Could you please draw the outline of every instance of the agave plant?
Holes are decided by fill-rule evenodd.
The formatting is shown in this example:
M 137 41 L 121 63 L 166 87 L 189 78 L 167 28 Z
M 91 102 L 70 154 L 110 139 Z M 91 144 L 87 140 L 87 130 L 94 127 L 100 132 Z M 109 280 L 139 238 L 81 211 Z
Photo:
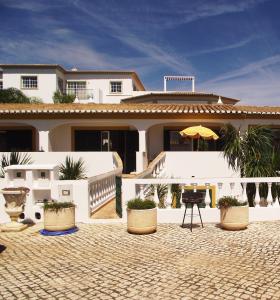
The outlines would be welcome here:
M 69 156 L 66 156 L 65 163 L 60 165 L 59 169 L 60 175 L 60 180 L 76 180 L 85 179 L 86 177 L 85 171 L 84 162 L 82 158 L 80 158 L 76 161 L 74 161 L 74 159 Z
M 4 177 L 5 172 L 4 169 L 6 167 L 12 165 L 20 165 L 29 164 L 33 163 L 30 155 L 26 153 L 14 152 L 10 152 L 12 153 L 2 154 L 1 160 L 1 164 L 0 177 Z

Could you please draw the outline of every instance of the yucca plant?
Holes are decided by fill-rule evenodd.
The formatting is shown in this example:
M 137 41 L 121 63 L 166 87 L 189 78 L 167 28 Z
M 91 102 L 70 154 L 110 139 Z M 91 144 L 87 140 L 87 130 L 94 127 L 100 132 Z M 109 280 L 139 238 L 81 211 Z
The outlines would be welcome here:
M 20 165 L 29 164 L 33 163 L 30 155 L 26 153 L 14 152 L 10 152 L 12 153 L 2 154 L 1 160 L 1 164 L 0 177 L 2 177 L 3 178 L 5 173 L 4 168 L 11 165 Z
M 60 165 L 59 169 L 60 175 L 60 180 L 76 180 L 85 179 L 86 177 L 85 171 L 84 162 L 82 158 L 80 158 L 76 161 L 74 161 L 74 159 L 69 156 L 66 156 L 65 163 Z

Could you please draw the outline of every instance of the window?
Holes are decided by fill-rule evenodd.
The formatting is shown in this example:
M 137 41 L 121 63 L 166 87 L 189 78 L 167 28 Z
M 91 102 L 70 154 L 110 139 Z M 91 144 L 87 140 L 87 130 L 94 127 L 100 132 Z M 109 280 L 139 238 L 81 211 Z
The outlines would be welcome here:
M 0 81 L 0 90 L 3 90 L 3 81 Z
M 21 87 L 25 89 L 34 89 L 38 88 L 38 81 L 37 76 L 22 76 L 21 79 L 22 83 L 21 81 Z
M 79 98 L 77 99 L 83 100 L 88 98 L 86 86 L 86 82 L 84 81 L 67 81 L 67 94 L 70 95 L 74 95 Z
M 122 82 L 120 81 L 111 81 L 110 84 L 110 92 L 113 93 L 122 93 Z

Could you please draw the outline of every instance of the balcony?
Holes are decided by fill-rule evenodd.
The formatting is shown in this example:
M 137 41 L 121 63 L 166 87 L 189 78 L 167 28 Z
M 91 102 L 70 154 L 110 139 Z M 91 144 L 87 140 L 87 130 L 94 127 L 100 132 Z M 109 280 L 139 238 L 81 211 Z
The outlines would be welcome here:
M 75 88 L 68 88 L 64 90 L 64 94 L 71 95 L 75 95 L 75 99 L 76 98 L 79 100 L 86 100 L 93 101 L 94 97 L 93 89 L 89 89 Z

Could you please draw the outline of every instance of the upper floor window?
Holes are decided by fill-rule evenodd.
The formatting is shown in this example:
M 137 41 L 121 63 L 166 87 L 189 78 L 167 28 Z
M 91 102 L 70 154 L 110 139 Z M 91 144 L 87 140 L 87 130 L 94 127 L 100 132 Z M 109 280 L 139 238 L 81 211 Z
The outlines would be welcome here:
M 78 90 L 82 89 L 86 89 L 86 82 L 84 81 L 67 81 L 67 89 Z
M 3 81 L 0 81 L 0 90 L 3 90 Z
M 21 87 L 25 89 L 34 89 L 38 88 L 38 80 L 37 76 L 22 76 L 21 79 Z
M 122 93 L 122 82 L 120 81 L 111 81 L 110 84 L 110 92 L 113 93 Z

